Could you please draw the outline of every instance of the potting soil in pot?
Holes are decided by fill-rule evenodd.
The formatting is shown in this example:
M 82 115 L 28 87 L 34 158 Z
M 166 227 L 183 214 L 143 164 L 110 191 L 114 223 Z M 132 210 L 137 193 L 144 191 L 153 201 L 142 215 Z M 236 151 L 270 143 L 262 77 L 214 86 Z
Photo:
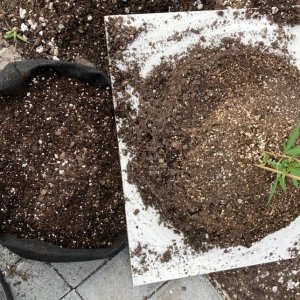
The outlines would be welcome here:
M 198 46 L 192 49 L 186 57 L 178 59 L 175 56 L 175 63 L 163 63 L 154 69 L 150 76 L 141 82 L 139 111 L 137 119 L 125 118 L 128 123 L 123 123 L 125 130 L 122 136 L 134 155 L 129 164 L 129 180 L 137 186 L 145 203 L 159 209 L 162 218 L 184 233 L 188 242 L 195 248 L 205 250 L 207 246 L 219 246 L 223 248 L 240 245 L 247 246 L 273 232 L 285 227 L 300 214 L 300 192 L 289 183 L 287 191 L 276 193 L 271 206 L 266 207 L 269 190 L 275 175 L 261 170 L 253 165 L 258 162 L 264 150 L 278 152 L 282 151 L 282 145 L 299 119 L 300 103 L 300 71 L 285 59 L 275 55 L 263 53 L 259 48 L 244 46 L 229 39 L 223 41 L 222 46 L 212 49 L 205 49 Z M 120 107 L 119 113 L 123 116 L 128 112 L 128 107 Z
M 113 109 L 109 90 L 94 87 L 76 80 L 51 76 L 39 76 L 33 80 L 25 95 L 14 99 L 0 98 L 0 107 L 0 232 L 12 233 L 21 238 L 37 239 L 70 248 L 98 248 L 110 246 L 120 234 L 126 230 L 119 161 Z

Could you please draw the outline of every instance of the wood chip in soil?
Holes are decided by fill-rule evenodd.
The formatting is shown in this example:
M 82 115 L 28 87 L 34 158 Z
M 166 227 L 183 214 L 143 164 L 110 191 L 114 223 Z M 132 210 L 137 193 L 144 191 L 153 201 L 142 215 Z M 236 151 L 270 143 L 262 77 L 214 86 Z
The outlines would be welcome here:
M 0 98 L 0 107 L 0 231 L 14 234 L 19 237 L 36 239 L 71 248 L 98 248 L 111 246 L 118 236 L 126 231 L 125 216 L 116 133 L 110 90 L 99 88 L 71 79 L 47 75 L 34 78 L 25 95 L 12 99 Z

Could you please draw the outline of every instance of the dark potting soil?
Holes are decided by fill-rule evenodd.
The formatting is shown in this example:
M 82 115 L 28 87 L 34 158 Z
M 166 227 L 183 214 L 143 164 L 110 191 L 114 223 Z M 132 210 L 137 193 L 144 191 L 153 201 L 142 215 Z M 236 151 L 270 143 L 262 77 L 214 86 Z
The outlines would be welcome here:
M 131 118 L 131 107 L 120 105 L 117 112 L 122 121 L 121 136 L 127 144 L 133 157 L 128 167 L 129 180 L 137 186 L 145 203 L 155 207 L 160 211 L 161 219 L 183 232 L 187 242 L 198 250 L 206 250 L 212 246 L 228 247 L 240 245 L 247 246 L 288 225 L 300 215 L 300 192 L 289 183 L 286 193 L 278 191 L 271 206 L 265 207 L 269 191 L 274 175 L 255 167 L 264 151 L 281 152 L 283 143 L 299 120 L 300 100 L 300 71 L 285 58 L 262 52 L 259 48 L 247 46 L 225 39 L 224 44 L 212 49 L 194 48 L 186 57 L 179 59 L 175 57 L 175 64 L 164 62 L 153 71 L 145 80 L 128 75 L 127 81 L 133 85 L 138 84 L 140 97 L 139 112 L 136 119 Z
M 272 18 L 280 23 L 299 23 L 299 15 L 289 9 L 288 6 L 300 4 L 300 0 L 233 0 L 229 1 L 215 0 L 197 0 L 193 1 L 187 0 L 153 0 L 149 1 L 133 0 L 128 1 L 114 0 L 105 1 L 103 0 L 93 0 L 89 1 L 79 0 L 56 1 L 52 0 L 33 0 L 29 1 L 19 0 L 2 0 L 0 4 L 0 34 L 15 26 L 21 28 L 22 23 L 28 27 L 23 32 L 32 44 L 18 43 L 17 47 L 22 53 L 24 57 L 33 58 L 52 58 L 55 56 L 61 59 L 74 60 L 85 63 L 86 59 L 104 71 L 108 65 L 104 21 L 104 15 L 112 15 L 134 13 L 151 13 L 175 11 L 205 10 L 208 9 L 223 9 L 229 6 L 234 8 L 253 7 L 259 7 L 262 13 L 268 14 Z M 271 9 L 278 6 L 279 10 L 275 13 Z M 25 14 L 20 14 L 20 9 L 25 9 Z M 284 4 L 285 8 L 281 8 Z
M 15 26 L 21 28 L 22 23 L 28 26 L 28 30 L 24 31 L 24 33 L 32 44 L 27 45 L 19 42 L 18 46 L 24 57 L 35 58 L 50 58 L 56 56 L 62 59 L 82 61 L 82 58 L 86 59 L 104 71 L 108 65 L 104 21 L 104 16 L 131 13 L 143 13 L 196 10 L 201 1 L 177 0 L 155 0 L 151 1 L 143 0 L 132 0 L 128 1 L 116 0 L 92 0 L 90 1 L 78 0 L 56 1 L 34 0 L 29 1 L 19 0 L 2 0 L 0 4 L 0 33 Z M 26 14 L 24 18 L 20 18 L 20 8 L 26 9 Z
M 21 238 L 32 238 L 71 248 L 91 247 L 97 248 L 110 246 L 120 234 L 126 231 L 124 204 L 121 181 L 117 141 L 110 90 L 95 87 L 75 80 L 51 76 L 39 76 L 33 80 L 25 95 L 15 99 L 0 99 L 0 231 L 14 234 Z
M 211 281 L 218 290 L 219 290 L 226 300 L 237 300 L 241 299 L 254 300 L 300 300 L 300 258 L 285 261 L 257 266 L 217 273 L 210 275 Z
M 259 9 L 260 13 L 268 15 L 273 21 L 279 24 L 286 24 L 295 25 L 300 24 L 300 8 L 295 9 L 293 6 L 300 5 L 300 0 L 251 0 L 251 6 Z

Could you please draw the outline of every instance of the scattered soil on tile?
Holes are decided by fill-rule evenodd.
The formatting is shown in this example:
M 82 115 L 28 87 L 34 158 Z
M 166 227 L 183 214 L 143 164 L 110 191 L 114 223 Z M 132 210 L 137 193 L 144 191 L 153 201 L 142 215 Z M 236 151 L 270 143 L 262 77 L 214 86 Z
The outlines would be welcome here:
M 211 281 L 223 294 L 228 295 L 225 299 L 240 300 L 238 299 L 257 300 L 300 300 L 300 258 L 258 266 L 249 267 L 210 275 Z
M 118 108 L 117 112 L 123 123 L 120 134 L 128 146 L 133 158 L 128 167 L 129 181 L 137 185 L 145 204 L 153 206 L 159 210 L 162 219 L 184 233 L 187 242 L 198 250 L 206 250 L 212 246 L 228 247 L 237 245 L 250 246 L 267 235 L 290 224 L 300 213 L 299 192 L 289 182 L 287 192 L 277 192 L 271 206 L 265 207 L 274 175 L 255 167 L 265 150 L 276 152 L 282 151 L 282 145 L 299 119 L 300 101 L 300 72 L 284 58 L 263 52 L 257 47 L 244 46 L 236 42 L 226 40 L 219 48 L 205 49 L 198 46 L 190 51 L 189 55 L 179 59 L 175 57 L 175 63 L 164 62 L 154 70 L 150 76 L 144 80 L 140 78 L 130 84 L 139 84 L 140 103 L 138 117 L 132 118 L 133 109 L 127 104 Z
M 8 267 L 5 270 L 5 275 L 9 277 L 9 278 L 13 278 L 17 276 L 21 278 L 22 280 L 26 282 L 31 279 L 31 277 L 27 272 L 22 270 L 18 270 L 18 266 L 16 265 L 12 265 L 14 266 Z M 18 281 L 13 285 L 15 286 L 20 284 L 22 282 Z
M 25 95 L 14 99 L 0 98 L 0 217 L 0 231 L 14 234 L 21 238 L 32 238 L 71 248 L 97 248 L 110 246 L 118 236 L 126 231 L 125 216 L 116 133 L 112 103 L 110 99 L 110 90 L 99 88 L 71 79 L 47 75 L 34 78 Z

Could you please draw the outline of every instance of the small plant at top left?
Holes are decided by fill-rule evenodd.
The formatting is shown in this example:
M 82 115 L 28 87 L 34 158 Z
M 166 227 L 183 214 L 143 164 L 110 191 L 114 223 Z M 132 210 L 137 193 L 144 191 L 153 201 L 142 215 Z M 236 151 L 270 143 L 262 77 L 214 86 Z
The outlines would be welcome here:
M 26 43 L 30 43 L 28 42 L 28 38 L 26 36 L 19 34 L 19 30 L 20 31 L 17 27 L 15 27 L 5 33 L 3 36 L 3 39 L 8 40 L 13 40 L 15 43 L 19 40 Z

